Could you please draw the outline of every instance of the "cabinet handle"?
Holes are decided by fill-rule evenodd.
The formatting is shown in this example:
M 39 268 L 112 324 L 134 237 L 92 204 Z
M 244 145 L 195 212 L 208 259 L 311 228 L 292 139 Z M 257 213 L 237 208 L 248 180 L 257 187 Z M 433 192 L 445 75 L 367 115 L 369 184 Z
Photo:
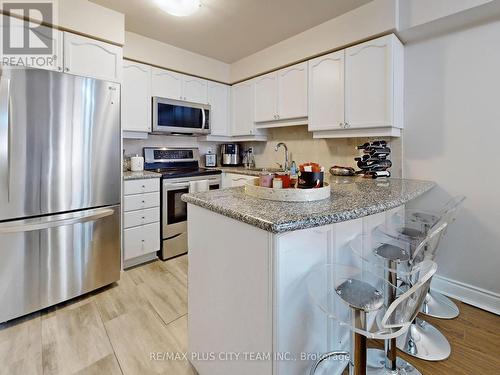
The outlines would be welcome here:
M 184 98 L 181 96 L 178 98 L 181 100 Z
M 345 128 L 350 128 L 350 124 L 346 122 L 345 124 Z
M 144 220 L 145 218 L 143 215 L 142 219 Z
M 145 185 L 142 185 L 142 188 L 145 188 Z
M 60 66 L 57 67 L 58 71 L 62 71 L 64 69 Z
M 343 128 L 344 126 L 344 125 L 341 121 L 339 124 L 339 127 Z
M 142 203 L 145 203 L 145 200 L 142 200 Z
M 66 72 L 69 72 L 70 70 L 67 66 L 65 69 Z
M 277 119 L 280 119 L 280 115 L 277 115 Z

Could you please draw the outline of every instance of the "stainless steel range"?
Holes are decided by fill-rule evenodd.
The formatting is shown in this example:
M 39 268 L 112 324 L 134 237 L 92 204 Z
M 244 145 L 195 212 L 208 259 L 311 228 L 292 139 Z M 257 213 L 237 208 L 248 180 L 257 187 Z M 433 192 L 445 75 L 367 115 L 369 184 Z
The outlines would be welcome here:
M 144 148 L 145 169 L 157 172 L 162 174 L 161 211 L 162 228 L 161 232 L 162 240 L 162 247 L 159 253 L 160 259 L 165 260 L 188 252 L 187 237 L 187 204 L 181 200 L 181 196 L 188 192 L 219 189 L 221 185 L 221 171 L 208 169 L 199 167 L 199 152 L 197 148 L 149 148 Z

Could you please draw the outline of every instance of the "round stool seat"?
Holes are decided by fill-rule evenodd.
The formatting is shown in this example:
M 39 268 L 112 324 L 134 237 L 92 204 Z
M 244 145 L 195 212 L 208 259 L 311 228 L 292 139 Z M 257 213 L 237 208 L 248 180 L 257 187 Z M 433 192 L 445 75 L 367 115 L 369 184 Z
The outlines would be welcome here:
M 374 253 L 378 256 L 386 260 L 400 262 L 406 262 L 410 260 L 410 254 L 405 250 L 397 246 L 390 244 L 383 244 L 374 250 Z
M 352 308 L 366 312 L 375 311 L 381 309 L 384 304 L 384 298 L 381 292 L 366 282 L 355 279 L 348 279 L 341 284 L 335 289 L 340 298 Z

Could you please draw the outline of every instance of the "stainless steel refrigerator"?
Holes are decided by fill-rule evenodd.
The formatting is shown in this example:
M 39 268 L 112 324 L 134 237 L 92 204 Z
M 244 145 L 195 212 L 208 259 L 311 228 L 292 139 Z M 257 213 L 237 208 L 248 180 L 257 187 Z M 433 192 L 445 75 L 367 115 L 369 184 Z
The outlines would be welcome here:
M 3 69 L 1 73 L 0 90 L 0 322 L 15 318 L 74 297 L 119 280 L 121 265 L 120 236 L 121 157 L 120 124 L 120 88 L 118 84 L 56 72 L 32 69 Z

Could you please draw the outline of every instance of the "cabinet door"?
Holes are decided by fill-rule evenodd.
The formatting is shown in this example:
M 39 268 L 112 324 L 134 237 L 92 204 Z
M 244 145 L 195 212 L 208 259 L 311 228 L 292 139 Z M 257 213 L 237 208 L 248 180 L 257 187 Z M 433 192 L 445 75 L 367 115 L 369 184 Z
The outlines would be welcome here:
M 343 128 L 344 118 L 344 51 L 339 51 L 309 61 L 309 122 L 308 127 L 310 131 L 321 130 L 334 130 Z
M 253 81 L 246 81 L 233 86 L 231 92 L 232 100 L 232 114 L 231 118 L 232 126 L 231 135 L 235 136 L 246 135 L 252 135 L 255 133 L 254 116 L 254 86 Z
M 255 122 L 273 121 L 278 119 L 277 101 L 278 96 L 277 73 L 274 72 L 255 79 Z
M 65 71 L 72 74 L 94 78 L 116 82 L 121 82 L 122 78 L 122 48 L 120 47 L 71 33 L 64 32 L 64 59 Z
M 136 131 L 147 132 L 151 130 L 151 66 L 128 61 L 124 61 L 123 71 L 122 98 L 121 104 L 122 124 L 122 130 L 127 131 Z
M 208 82 L 208 102 L 211 106 L 210 117 L 210 121 L 211 135 L 224 136 L 230 136 L 229 121 L 229 111 L 230 89 L 228 85 L 221 84 L 214 82 Z
M 156 68 L 152 68 L 151 79 L 152 92 L 152 96 L 158 96 L 158 97 L 174 99 L 179 100 L 183 100 L 182 90 L 183 82 L 183 78 L 181 74 L 166 70 Z
M 57 71 L 63 71 L 63 32 L 46 26 L 38 26 L 36 36 L 34 34 L 30 35 L 30 44 L 45 47 L 44 45 L 52 45 L 52 54 L 35 54 L 31 55 L 21 54 L 4 54 L 4 43 L 3 38 L 0 38 L 0 59 L 3 61 L 5 57 L 7 65 L 17 66 L 21 64 L 20 59 L 22 60 L 23 66 L 33 68 L 43 69 Z M 5 35 L 7 26 L 5 22 L 8 18 L 10 25 L 10 42 L 12 46 L 23 46 L 24 31 L 28 32 L 24 21 L 14 17 L 10 17 L 3 15 L 0 21 L 3 35 Z
M 345 119 L 348 128 L 365 128 L 387 126 L 392 126 L 393 84 L 393 58 L 392 35 L 377 39 L 346 49 L 346 82 L 345 86 L 346 100 L 346 114 Z
M 205 104 L 208 103 L 208 83 L 206 80 L 194 77 L 183 75 L 183 100 L 196 103 L 201 103 Z
M 278 71 L 278 115 L 280 120 L 307 117 L 308 113 L 308 66 L 307 61 Z

